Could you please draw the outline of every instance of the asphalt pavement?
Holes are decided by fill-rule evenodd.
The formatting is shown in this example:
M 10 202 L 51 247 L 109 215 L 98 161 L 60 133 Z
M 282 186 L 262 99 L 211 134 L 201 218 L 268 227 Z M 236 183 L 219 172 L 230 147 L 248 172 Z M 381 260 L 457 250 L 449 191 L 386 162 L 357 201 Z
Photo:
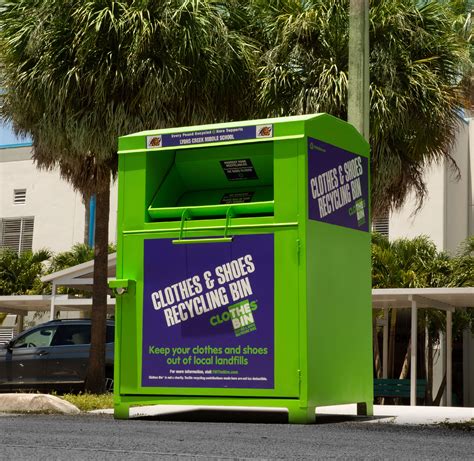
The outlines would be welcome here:
M 127 420 L 114 420 L 111 415 L 99 414 L 83 414 L 74 416 L 58 415 L 0 415 L 0 429 L 1 441 L 0 460 L 68 460 L 170 460 L 289 459 L 399 459 L 434 460 L 438 459 L 463 460 L 474 459 L 474 431 L 456 426 L 409 426 L 383 423 L 377 418 L 364 418 L 340 415 L 320 415 L 314 425 L 286 425 L 287 415 L 283 413 L 244 412 L 198 410 L 191 412 Z

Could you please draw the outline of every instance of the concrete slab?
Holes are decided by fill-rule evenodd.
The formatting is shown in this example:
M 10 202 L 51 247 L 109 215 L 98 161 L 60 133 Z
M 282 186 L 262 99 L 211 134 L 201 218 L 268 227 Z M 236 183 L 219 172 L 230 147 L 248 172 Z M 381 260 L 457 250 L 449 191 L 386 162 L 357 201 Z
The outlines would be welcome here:
M 376 422 L 392 422 L 396 424 L 414 425 L 421 424 L 437 424 L 446 422 L 453 423 L 470 421 L 474 419 L 474 408 L 452 407 L 405 406 L 389 405 L 374 405 L 374 417 L 378 418 L 371 421 Z M 342 405 L 322 407 L 317 408 L 316 414 L 356 415 L 357 411 L 355 403 L 350 405 Z
M 362 416 L 359 420 L 372 423 L 391 423 L 405 425 L 429 425 L 443 423 L 460 423 L 474 421 L 474 408 L 448 407 L 421 407 L 382 405 L 374 405 L 374 419 L 368 419 Z M 280 412 L 286 410 L 281 408 L 239 407 L 234 407 L 177 405 L 156 405 L 152 406 L 130 407 L 130 417 L 154 417 L 201 410 L 227 411 L 231 410 L 242 411 Z M 323 415 L 328 416 L 333 415 L 346 416 L 352 418 L 356 417 L 357 413 L 357 409 L 355 404 L 343 405 L 320 407 L 316 408 L 316 415 Z M 114 414 L 112 409 L 98 410 L 91 412 L 96 413 Z
M 37 412 L 54 413 L 67 414 L 71 415 L 80 413 L 80 410 L 74 405 L 53 395 L 43 394 L 21 393 L 10 393 L 6 394 L 0 394 L 0 412 L 9 412 L 13 413 L 22 412 Z

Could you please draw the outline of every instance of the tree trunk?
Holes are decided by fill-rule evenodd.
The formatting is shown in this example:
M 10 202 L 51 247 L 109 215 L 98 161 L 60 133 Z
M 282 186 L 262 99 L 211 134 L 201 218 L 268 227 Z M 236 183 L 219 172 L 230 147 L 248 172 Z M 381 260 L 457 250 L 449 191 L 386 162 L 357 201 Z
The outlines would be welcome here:
M 106 333 L 107 295 L 108 237 L 109 205 L 110 193 L 110 179 L 105 186 L 104 190 L 96 195 L 96 211 L 95 234 L 94 257 L 93 298 L 91 318 L 91 344 L 89 365 L 86 378 L 85 387 L 86 392 L 101 394 L 105 391 L 105 355 Z
M 411 339 L 410 337 L 407 348 L 401 371 L 399 377 L 399 379 L 405 379 L 407 378 L 410 366 L 411 348 Z
M 378 339 L 377 318 L 375 312 L 373 315 L 373 342 L 374 358 L 375 370 L 376 378 L 378 379 L 382 378 L 382 368 L 381 363 L 379 346 Z
M 426 375 L 427 379 L 426 386 L 426 405 L 431 406 L 433 403 L 433 391 L 432 393 L 433 387 L 433 346 L 432 339 L 430 335 L 428 330 L 426 331 L 427 343 L 427 348 L 426 371 Z
M 442 397 L 446 386 L 446 372 L 443 376 L 443 379 L 437 393 L 436 397 L 433 402 L 433 406 L 439 406 L 441 402 Z
M 393 308 L 392 307 L 391 314 L 390 324 L 389 337 L 388 360 L 388 376 L 392 378 L 395 374 L 394 372 L 395 366 L 395 341 L 396 333 L 397 313 L 397 309 Z

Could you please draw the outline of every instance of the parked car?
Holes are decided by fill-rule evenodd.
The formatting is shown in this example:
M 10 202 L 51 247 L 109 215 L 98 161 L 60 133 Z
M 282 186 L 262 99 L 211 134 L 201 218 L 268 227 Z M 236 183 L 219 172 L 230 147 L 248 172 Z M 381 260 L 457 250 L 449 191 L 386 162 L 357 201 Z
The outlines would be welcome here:
M 91 331 L 91 321 L 87 319 L 78 320 L 54 320 L 31 328 L 23 332 L 5 344 L 0 346 L 0 392 L 5 392 L 23 390 L 71 392 L 84 390 L 84 385 L 89 359 Z M 113 383 L 114 321 L 107 321 L 106 356 L 106 387 L 111 388 Z

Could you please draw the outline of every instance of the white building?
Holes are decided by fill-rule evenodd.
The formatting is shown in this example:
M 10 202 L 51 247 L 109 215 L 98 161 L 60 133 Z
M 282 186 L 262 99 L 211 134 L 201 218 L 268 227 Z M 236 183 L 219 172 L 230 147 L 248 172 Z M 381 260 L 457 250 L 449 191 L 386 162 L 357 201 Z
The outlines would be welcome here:
M 439 164 L 431 166 L 426 172 L 426 181 L 428 194 L 421 209 L 416 213 L 417 204 L 413 196 L 409 197 L 402 209 L 391 214 L 388 220 L 388 225 L 381 220 L 376 224 L 385 230 L 391 240 L 399 238 L 412 238 L 424 234 L 429 236 L 439 249 L 454 253 L 462 241 L 474 234 L 474 189 L 473 185 L 474 169 L 474 119 L 463 119 L 452 151 L 452 156 L 458 166 L 459 172 L 455 171 L 447 161 L 443 161 Z
M 8 126 L 2 125 L 0 129 L 0 247 L 6 246 L 19 250 L 37 250 L 46 248 L 56 253 L 68 250 L 76 243 L 87 242 L 88 209 L 80 193 L 73 190 L 70 184 L 60 178 L 58 171 L 37 170 L 31 159 L 31 141 L 15 138 Z M 116 242 L 116 217 L 117 201 L 115 184 L 111 194 L 111 208 L 109 226 L 109 242 Z

